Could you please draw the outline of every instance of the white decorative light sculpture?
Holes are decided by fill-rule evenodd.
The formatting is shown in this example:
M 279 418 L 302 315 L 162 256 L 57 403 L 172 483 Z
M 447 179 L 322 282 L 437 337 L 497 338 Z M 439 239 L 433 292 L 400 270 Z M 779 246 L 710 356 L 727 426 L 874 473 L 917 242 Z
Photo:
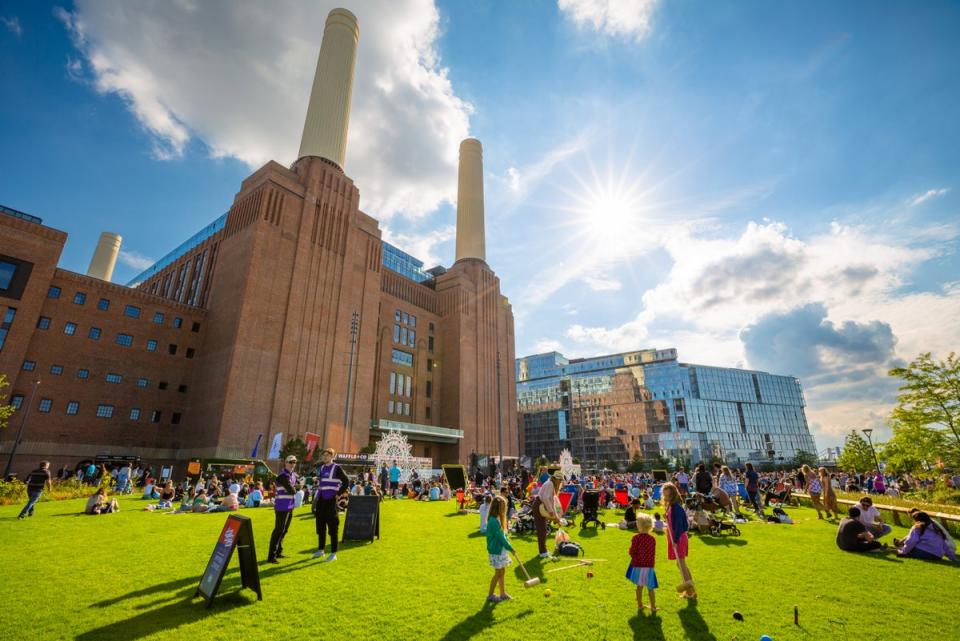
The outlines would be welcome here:
M 372 457 L 377 469 L 380 469 L 384 464 L 389 469 L 395 461 L 401 471 L 400 482 L 406 482 L 409 478 L 411 473 L 416 470 L 423 480 L 429 479 L 430 469 L 422 466 L 419 460 L 412 455 L 412 447 L 408 442 L 406 436 L 395 430 L 388 430 L 381 438 Z

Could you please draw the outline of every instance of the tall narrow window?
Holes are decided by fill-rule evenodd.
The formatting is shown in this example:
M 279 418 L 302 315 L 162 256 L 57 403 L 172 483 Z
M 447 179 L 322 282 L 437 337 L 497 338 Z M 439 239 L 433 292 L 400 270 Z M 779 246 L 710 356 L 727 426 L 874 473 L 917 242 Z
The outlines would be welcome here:
M 0 350 L 2 350 L 16 313 L 16 308 L 8 307 L 0 324 Z
M 397 395 L 402 395 L 403 393 L 404 378 L 405 378 L 403 374 L 398 374 L 398 376 L 397 381 L 398 379 Z
M 396 376 L 397 376 L 395 372 L 390 372 L 389 393 L 394 395 L 396 384 Z
M 405 395 L 408 397 L 412 396 L 411 395 L 411 390 L 412 378 L 411 376 L 407 376 L 406 381 L 406 391 Z

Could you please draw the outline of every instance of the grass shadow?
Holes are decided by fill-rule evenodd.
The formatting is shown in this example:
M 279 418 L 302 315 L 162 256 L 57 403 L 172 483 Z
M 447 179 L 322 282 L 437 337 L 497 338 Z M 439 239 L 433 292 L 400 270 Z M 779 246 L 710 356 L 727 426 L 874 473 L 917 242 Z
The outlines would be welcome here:
M 480 530 L 476 530 L 467 535 L 467 538 L 473 538 L 484 537 L 487 535 L 483 532 L 478 531 Z
M 497 621 L 493 618 L 493 612 L 495 605 L 485 601 L 480 610 L 451 627 L 439 641 L 465 641 L 488 628 L 514 620 L 520 620 L 532 614 L 533 610 L 528 608 L 511 617 Z
M 698 537 L 703 543 L 712 546 L 740 546 L 747 545 L 748 541 L 738 537 L 728 536 L 721 536 L 717 537 L 710 535 L 702 535 Z
M 633 632 L 633 637 L 635 640 L 666 641 L 662 628 L 662 620 L 658 613 L 654 613 L 642 615 L 639 613 L 629 620 L 628 623 Z
M 143 638 L 165 630 L 168 630 L 203 619 L 214 613 L 218 614 L 253 603 L 255 599 L 251 599 L 252 592 L 245 593 L 238 591 L 230 592 L 217 597 L 212 609 L 207 609 L 204 601 L 193 599 L 195 589 L 184 590 L 182 595 L 162 607 L 150 609 L 132 617 L 114 622 L 98 628 L 79 634 L 75 637 L 76 641 L 108 641 L 113 639 L 128 640 Z M 191 580 L 199 583 L 199 577 Z
M 710 631 L 708 626 L 699 611 L 695 600 L 689 600 L 686 607 L 682 609 L 678 612 L 681 625 L 687 638 L 699 641 L 717 641 L 717 638 Z
M 578 531 L 578 536 L 582 538 L 592 538 L 597 536 L 599 528 L 593 528 L 587 527 L 589 528 L 583 528 Z

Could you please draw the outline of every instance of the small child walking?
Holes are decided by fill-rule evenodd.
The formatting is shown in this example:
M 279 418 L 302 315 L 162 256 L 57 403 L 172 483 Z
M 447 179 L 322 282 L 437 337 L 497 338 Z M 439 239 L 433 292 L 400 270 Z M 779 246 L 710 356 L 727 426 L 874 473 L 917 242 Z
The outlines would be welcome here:
M 644 609 L 643 598 L 643 588 L 647 589 L 649 596 L 651 613 L 658 610 L 655 604 L 655 591 L 658 586 L 654 568 L 655 562 L 656 539 L 650 534 L 653 524 L 652 518 L 648 515 L 642 513 L 637 515 L 636 526 L 638 533 L 632 537 L 629 553 L 631 560 L 626 573 L 626 578 L 636 585 L 636 595 L 638 610 Z
M 685 509 L 682 504 L 680 492 L 674 484 L 668 483 L 663 486 L 662 497 L 665 512 L 667 529 L 668 559 L 676 561 L 683 581 L 676 588 L 682 597 L 694 600 L 697 596 L 691 574 L 686 564 L 686 558 L 688 554 L 688 535 L 689 525 Z
M 489 504 L 489 516 L 486 526 L 486 539 L 489 562 L 495 571 L 490 583 L 487 601 L 493 603 L 508 600 L 512 597 L 505 590 L 505 569 L 511 562 L 508 552 L 515 552 L 506 537 L 507 519 L 507 502 L 503 496 L 495 496 Z M 499 597 L 494 595 L 494 590 L 499 585 Z

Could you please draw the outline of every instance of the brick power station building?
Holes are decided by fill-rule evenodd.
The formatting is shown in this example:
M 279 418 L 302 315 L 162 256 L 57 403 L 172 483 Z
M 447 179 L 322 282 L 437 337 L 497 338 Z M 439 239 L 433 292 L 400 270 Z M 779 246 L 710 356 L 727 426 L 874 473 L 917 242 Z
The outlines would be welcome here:
M 283 441 L 312 431 L 341 452 L 358 452 L 386 429 L 399 429 L 413 443 L 415 455 L 441 462 L 468 462 L 472 454 L 518 456 L 513 315 L 497 277 L 485 261 L 481 145 L 471 138 L 461 143 L 458 189 L 456 261 L 449 269 L 422 270 L 422 263 L 383 242 L 377 220 L 361 211 L 360 191 L 343 169 L 359 28 L 353 14 L 338 8 L 327 19 L 298 158 L 290 167 L 271 161 L 244 180 L 230 210 L 126 286 L 109 283 L 120 237 L 104 233 L 87 276 L 56 267 L 67 236 L 33 216 L 3 207 L 0 217 L 0 369 L 11 385 L 4 391 L 18 409 L 0 438 L 0 453 L 6 457 L 26 409 L 31 406 L 13 469 L 23 473 L 43 457 L 60 466 L 105 453 L 140 456 L 151 463 L 184 461 L 192 456 L 246 457 L 260 435 L 267 444 L 280 432 Z

